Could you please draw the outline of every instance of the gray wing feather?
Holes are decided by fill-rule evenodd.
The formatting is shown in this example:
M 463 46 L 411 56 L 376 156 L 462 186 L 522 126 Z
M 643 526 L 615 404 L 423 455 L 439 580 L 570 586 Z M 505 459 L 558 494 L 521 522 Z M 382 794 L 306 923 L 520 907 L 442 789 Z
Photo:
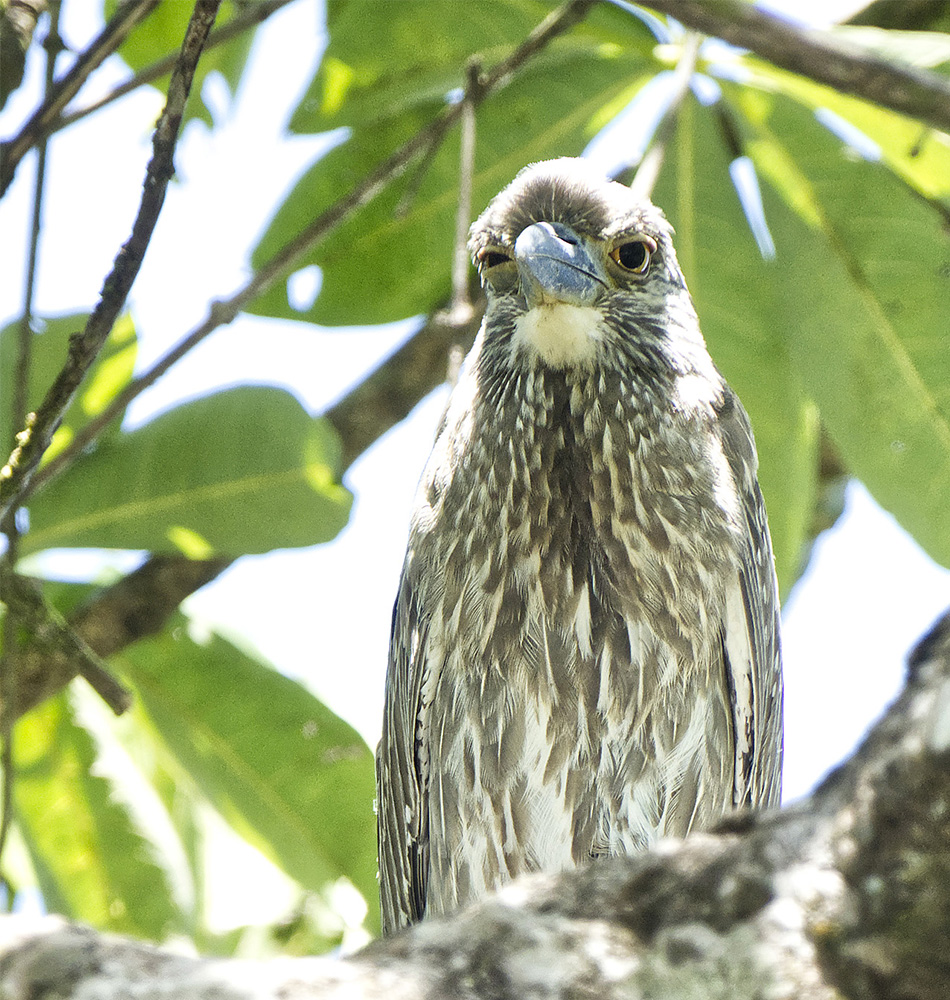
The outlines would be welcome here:
M 393 614 L 382 736 L 377 752 L 377 814 L 380 890 L 383 934 L 388 934 L 417 921 L 424 916 L 428 875 L 428 819 L 424 789 L 426 779 L 419 741 L 422 708 L 423 659 L 427 633 L 405 569 Z
M 733 393 L 727 388 L 719 412 L 724 451 L 738 490 L 744 524 L 744 539 L 736 588 L 728 597 L 724 640 L 736 743 L 735 805 L 764 808 L 777 805 L 780 801 L 783 752 L 783 694 L 780 640 L 780 610 L 771 543 L 762 496 L 757 481 L 757 456 L 748 417 Z

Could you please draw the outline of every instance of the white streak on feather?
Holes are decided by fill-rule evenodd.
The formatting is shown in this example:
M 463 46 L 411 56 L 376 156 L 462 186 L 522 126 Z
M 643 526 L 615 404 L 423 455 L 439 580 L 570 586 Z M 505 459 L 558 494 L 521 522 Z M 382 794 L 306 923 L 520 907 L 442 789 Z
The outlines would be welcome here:
M 734 702 L 732 708 L 735 733 L 735 760 L 734 803 L 743 802 L 747 789 L 747 782 L 741 767 L 743 759 L 752 753 L 753 749 L 756 693 L 754 687 L 753 654 L 751 647 L 745 608 L 738 577 L 727 586 L 725 612 L 725 645 L 730 667 Z
M 580 655 L 586 659 L 592 657 L 591 613 L 588 584 L 585 582 L 580 590 L 578 603 L 574 621 L 574 630 Z

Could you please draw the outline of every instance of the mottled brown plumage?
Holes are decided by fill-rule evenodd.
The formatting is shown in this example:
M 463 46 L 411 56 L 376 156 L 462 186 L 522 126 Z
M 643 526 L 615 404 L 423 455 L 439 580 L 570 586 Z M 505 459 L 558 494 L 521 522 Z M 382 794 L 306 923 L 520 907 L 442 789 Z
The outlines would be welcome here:
M 465 904 L 523 872 L 562 869 L 604 855 L 640 850 L 662 835 L 681 835 L 710 824 L 734 807 L 777 804 L 781 779 L 782 696 L 776 587 L 752 435 L 744 410 L 709 359 L 662 213 L 596 174 L 583 160 L 557 160 L 528 167 L 490 205 L 473 227 L 470 244 L 490 297 L 485 321 L 448 406 L 418 492 L 393 623 L 383 734 L 378 753 L 378 808 L 381 892 L 384 932 Z

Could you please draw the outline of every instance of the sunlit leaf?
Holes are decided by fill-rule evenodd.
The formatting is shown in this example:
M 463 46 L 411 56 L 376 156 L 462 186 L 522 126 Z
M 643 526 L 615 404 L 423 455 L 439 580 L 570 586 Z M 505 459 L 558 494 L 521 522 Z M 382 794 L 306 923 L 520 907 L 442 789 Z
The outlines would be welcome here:
M 780 321 L 782 280 L 788 248 L 778 245 L 776 259 L 765 260 L 750 230 L 729 173 L 729 157 L 716 123 L 716 108 L 706 108 L 689 99 L 679 113 L 677 130 L 654 197 L 676 227 L 676 247 L 713 358 L 741 399 L 752 420 L 759 457 L 759 479 L 767 505 L 777 573 L 784 596 L 802 568 L 813 510 L 818 462 L 817 412 L 804 393 L 789 359 Z
M 756 88 L 778 91 L 813 109 L 828 109 L 859 130 L 879 148 L 882 160 L 901 177 L 927 197 L 950 200 L 950 136 L 910 118 L 849 95 L 839 93 L 831 88 L 778 68 L 753 57 L 744 57 L 743 64 L 751 73 L 743 98 L 748 115 L 753 115 L 752 105 Z M 765 114 L 772 103 L 767 99 L 762 107 Z
M 16 757 L 15 801 L 19 828 L 29 849 L 47 906 L 52 910 L 101 928 L 159 940 L 181 924 L 164 871 L 154 862 L 151 845 L 136 828 L 131 816 L 104 778 L 95 776 L 96 750 L 87 731 L 75 723 L 64 694 L 27 713 L 17 724 L 14 745 Z
M 105 442 L 38 494 L 30 505 L 30 531 L 21 542 L 24 553 L 59 546 L 186 551 L 206 555 L 211 551 L 233 555 L 315 544 L 335 536 L 347 521 L 352 497 L 337 481 L 339 442 L 327 422 L 310 417 L 296 399 L 282 390 L 264 387 L 246 387 L 223 391 L 176 407 L 140 428 Z
M 356 732 L 295 681 L 285 677 L 216 636 L 201 644 L 192 640 L 182 625 L 125 650 L 117 660 L 122 671 L 133 683 L 153 724 L 184 768 L 225 818 L 246 838 L 306 888 L 322 893 L 341 876 L 346 876 L 365 897 L 371 914 L 376 914 L 376 851 L 373 809 L 374 783 L 372 754 Z
M 950 313 L 950 237 L 941 214 L 920 200 L 884 167 L 855 157 L 795 103 L 776 94 L 766 117 L 759 116 L 750 152 L 810 237 L 790 239 L 781 314 L 791 360 L 803 385 L 820 407 L 821 415 L 849 469 L 864 481 L 879 503 L 893 513 L 935 560 L 950 566 L 950 368 L 946 321 Z M 802 226 L 788 219 L 782 224 L 802 233 Z M 774 162 L 784 162 L 789 169 L 772 172 Z M 741 105 L 744 96 L 738 91 L 733 98 Z

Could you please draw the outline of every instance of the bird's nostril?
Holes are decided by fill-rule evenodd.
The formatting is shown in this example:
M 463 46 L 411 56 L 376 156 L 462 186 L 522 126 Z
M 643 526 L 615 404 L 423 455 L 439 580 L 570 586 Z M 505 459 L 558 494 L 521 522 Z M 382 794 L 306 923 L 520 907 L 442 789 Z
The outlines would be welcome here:
M 572 229 L 566 226 L 558 224 L 552 224 L 551 227 L 556 236 L 562 241 L 570 245 L 579 245 L 579 239 Z

